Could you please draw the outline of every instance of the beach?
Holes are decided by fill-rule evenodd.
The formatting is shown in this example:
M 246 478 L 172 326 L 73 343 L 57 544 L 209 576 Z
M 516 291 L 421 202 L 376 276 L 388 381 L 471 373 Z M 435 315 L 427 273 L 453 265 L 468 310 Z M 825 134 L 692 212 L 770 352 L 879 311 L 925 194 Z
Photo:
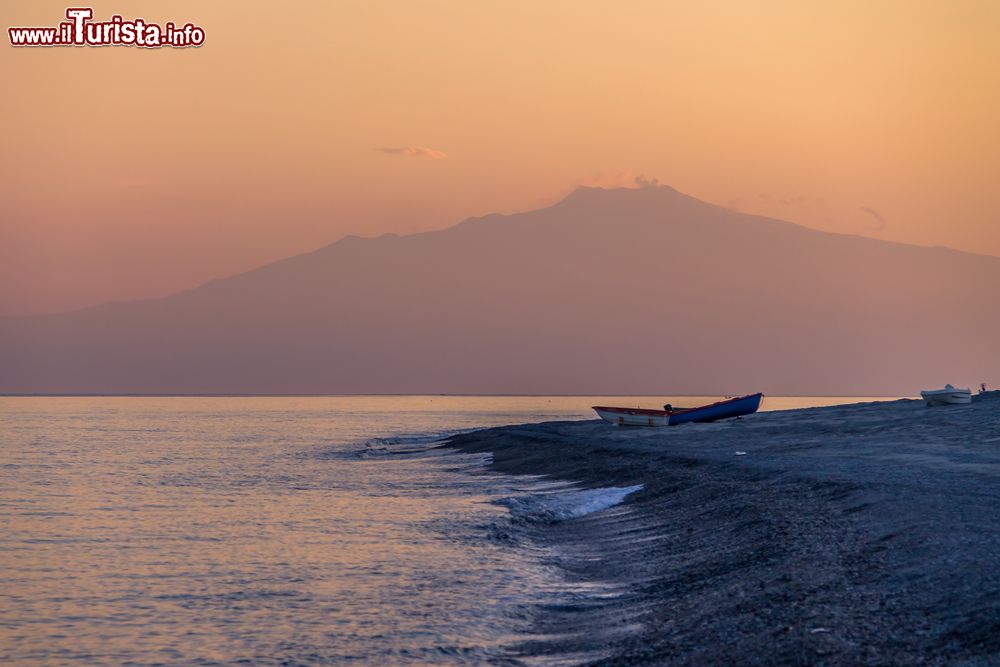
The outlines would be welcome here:
M 453 436 L 443 446 L 471 453 L 492 453 L 492 470 L 517 475 L 542 475 L 590 489 L 639 487 L 618 505 L 579 517 L 549 517 L 525 523 L 519 536 L 543 546 L 568 579 L 605 585 L 618 593 L 538 610 L 534 623 L 538 639 L 522 643 L 517 650 L 524 662 L 572 660 L 574 656 L 615 664 L 997 664 L 1000 655 L 1000 392 L 989 392 L 968 405 L 929 409 L 919 400 L 903 400 L 763 413 L 721 423 L 661 428 L 619 428 L 599 421 L 555 422 L 501 427 Z

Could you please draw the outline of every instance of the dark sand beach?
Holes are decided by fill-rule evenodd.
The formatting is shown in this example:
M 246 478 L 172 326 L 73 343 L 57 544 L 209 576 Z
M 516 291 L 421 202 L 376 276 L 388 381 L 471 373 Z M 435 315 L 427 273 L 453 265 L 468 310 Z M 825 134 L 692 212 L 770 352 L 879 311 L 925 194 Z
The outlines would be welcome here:
M 526 538 L 547 546 L 570 579 L 618 584 L 623 594 L 540 610 L 536 623 L 541 638 L 519 647 L 527 663 L 534 657 L 606 656 L 596 661 L 619 664 L 1000 664 L 1000 392 L 990 392 L 969 405 L 930 409 L 914 399 L 766 413 L 728 422 L 654 429 L 619 428 L 600 422 L 554 422 L 491 429 L 453 437 L 446 445 L 468 452 L 493 452 L 493 468 L 511 474 L 541 474 L 591 487 L 644 485 L 622 504 L 597 513 L 560 521 L 536 521 L 524 527 Z

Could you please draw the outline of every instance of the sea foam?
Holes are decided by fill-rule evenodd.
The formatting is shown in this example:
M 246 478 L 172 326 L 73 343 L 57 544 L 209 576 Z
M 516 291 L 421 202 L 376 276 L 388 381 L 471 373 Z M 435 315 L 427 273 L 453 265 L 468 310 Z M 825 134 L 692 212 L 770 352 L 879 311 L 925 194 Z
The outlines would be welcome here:
M 614 506 L 620 503 L 629 495 L 641 490 L 643 484 L 625 487 L 606 487 L 590 489 L 576 489 L 544 492 L 531 495 L 507 498 L 497 502 L 507 507 L 515 518 L 536 522 L 555 522 L 585 516 Z

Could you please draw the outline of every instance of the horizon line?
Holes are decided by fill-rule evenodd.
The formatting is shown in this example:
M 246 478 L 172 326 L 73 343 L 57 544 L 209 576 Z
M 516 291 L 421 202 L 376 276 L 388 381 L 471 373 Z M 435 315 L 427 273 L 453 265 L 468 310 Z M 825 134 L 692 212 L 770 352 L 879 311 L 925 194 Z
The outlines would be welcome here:
M 102 398 L 125 397 L 148 398 L 226 398 L 260 397 L 273 398 L 300 397 L 419 397 L 530 398 L 639 397 L 665 396 L 670 397 L 713 397 L 726 396 L 730 394 L 690 393 L 670 393 L 672 392 L 631 394 L 623 393 L 575 393 L 571 394 L 503 393 L 176 393 L 170 392 L 156 393 L 102 392 L 0 392 L 0 398 L 19 397 L 87 397 Z M 880 398 L 901 399 L 915 397 L 884 394 L 770 394 L 764 393 L 764 397 L 779 398 Z

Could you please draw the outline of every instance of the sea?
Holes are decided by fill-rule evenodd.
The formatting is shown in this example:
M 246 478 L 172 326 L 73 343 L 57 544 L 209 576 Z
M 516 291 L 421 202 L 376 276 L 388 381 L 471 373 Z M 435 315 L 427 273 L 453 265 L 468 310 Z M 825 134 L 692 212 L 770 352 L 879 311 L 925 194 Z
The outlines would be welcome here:
M 514 477 L 491 472 L 489 455 L 469 455 L 438 446 L 450 435 L 492 426 L 553 420 L 594 419 L 590 405 L 683 406 L 712 402 L 720 397 L 454 396 L 167 397 L 125 396 L 0 397 L 0 665 L 296 665 L 548 664 L 553 658 L 526 656 L 520 647 L 538 638 L 534 623 L 550 606 L 617 593 L 610 586 L 569 581 L 548 547 L 534 543 L 520 527 L 531 521 L 558 521 L 609 509 L 639 487 L 585 489 L 535 476 Z M 762 410 L 829 405 L 873 399 L 834 397 L 766 397 Z

